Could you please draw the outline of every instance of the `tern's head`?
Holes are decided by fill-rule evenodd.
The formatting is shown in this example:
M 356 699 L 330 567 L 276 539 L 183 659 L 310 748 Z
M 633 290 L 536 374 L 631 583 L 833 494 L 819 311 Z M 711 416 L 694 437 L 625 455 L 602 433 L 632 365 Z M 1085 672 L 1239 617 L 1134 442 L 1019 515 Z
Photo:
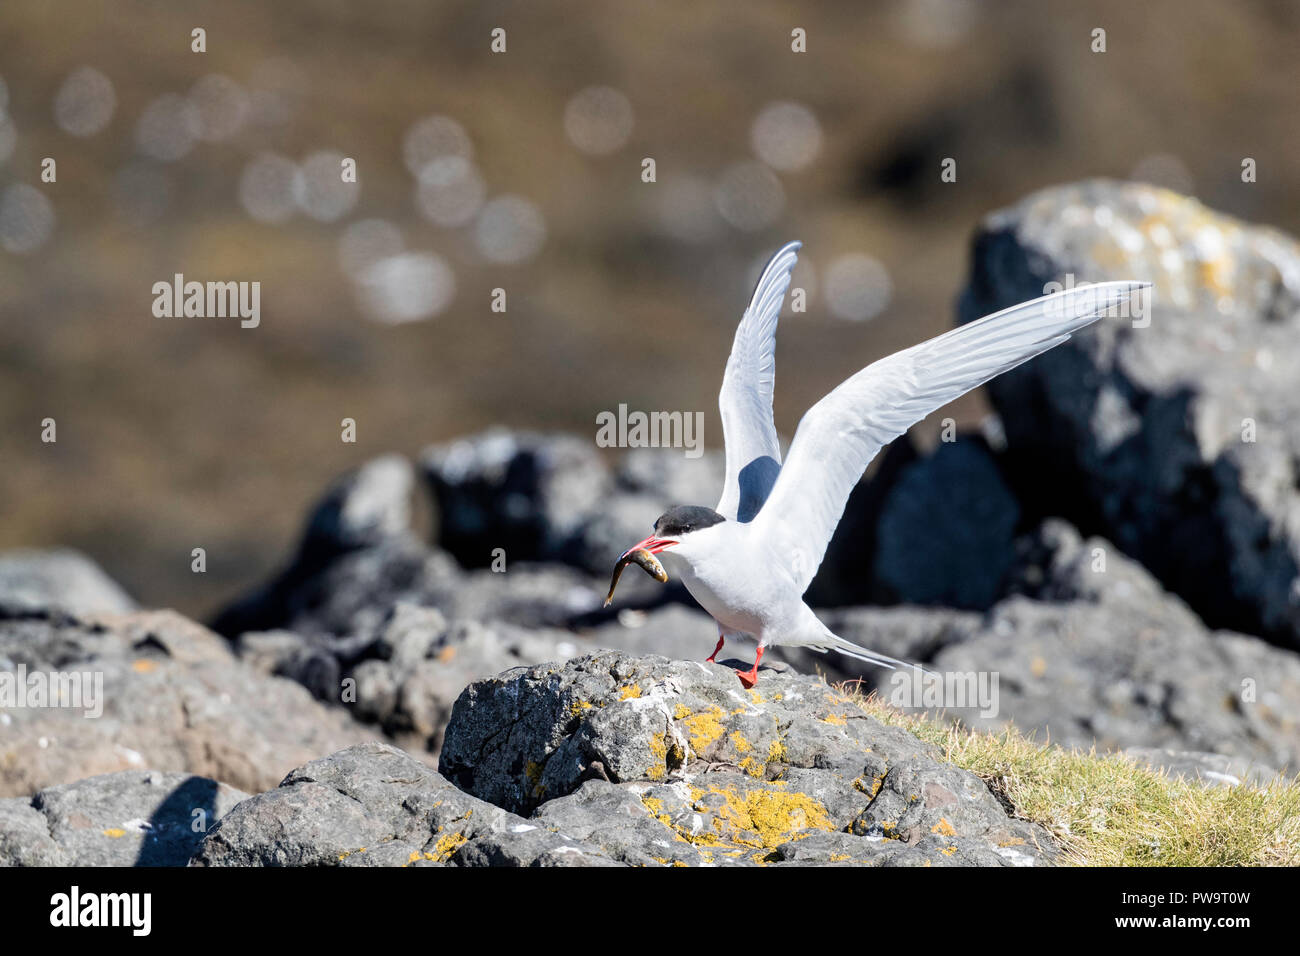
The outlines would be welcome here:
M 699 506 L 674 506 L 656 520 L 653 533 L 648 537 L 630 549 L 625 554 L 642 548 L 654 555 L 665 550 L 689 544 L 699 532 L 718 525 L 726 519 L 711 508 Z
M 654 555 L 667 551 L 674 558 L 680 557 L 693 568 L 695 559 L 707 552 L 702 548 L 697 555 L 696 542 L 703 544 L 707 530 L 718 526 L 726 520 L 712 509 L 695 506 L 676 506 L 663 514 L 655 523 L 652 534 L 624 552 L 616 564 L 608 593 L 604 602 L 607 607 L 611 601 L 623 570 L 629 564 L 636 563 L 662 583 L 669 581 L 667 572 Z

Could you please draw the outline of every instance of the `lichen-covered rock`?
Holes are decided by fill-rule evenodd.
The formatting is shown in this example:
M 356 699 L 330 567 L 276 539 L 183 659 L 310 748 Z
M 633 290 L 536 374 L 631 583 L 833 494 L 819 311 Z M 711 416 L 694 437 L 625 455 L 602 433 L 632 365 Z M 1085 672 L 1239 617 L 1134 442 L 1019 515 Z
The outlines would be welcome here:
M 291 772 L 278 787 L 240 803 L 207 834 L 191 863 L 200 866 L 360 866 L 495 865 L 532 866 L 613 865 L 613 861 L 594 847 L 525 820 L 460 791 L 428 767 L 390 745 L 375 743 L 356 746 L 311 762 Z
M 0 799 L 0 866 L 185 866 L 206 831 L 248 794 L 211 779 L 186 774 L 151 771 L 122 771 L 43 789 L 30 798 Z
M 1030 513 L 1057 514 L 1099 530 L 1191 604 L 1207 622 L 1300 646 L 1300 421 L 1294 370 L 1300 363 L 1300 245 L 1291 237 L 1214 212 L 1192 199 L 1152 186 L 1096 180 L 1044 190 L 988 217 L 975 239 L 970 282 L 961 301 L 960 320 L 966 322 L 1043 293 L 1048 282 L 1142 279 L 1155 283 L 1145 314 L 1103 320 L 1060 346 L 989 383 L 989 393 L 1004 422 L 1012 481 Z
M 312 757 L 374 736 L 342 711 L 321 706 L 297 683 L 260 674 L 235 659 L 222 638 L 172 612 L 142 612 L 82 619 L 55 614 L 0 621 L 0 671 L 33 675 L 79 675 L 81 699 L 28 699 L 0 709 L 0 796 L 26 796 L 51 785 L 121 770 L 176 771 L 212 778 L 253 793 L 274 785 L 289 769 Z
M 726 864 L 810 862 L 795 844 L 817 835 L 826 854 L 818 862 L 1021 864 L 1050 860 L 1054 846 L 1044 830 L 1011 817 L 980 779 L 942 762 L 934 749 L 905 731 L 879 723 L 819 679 L 774 669 L 762 671 L 758 687 L 745 692 L 729 667 L 604 652 L 558 664 L 519 668 L 469 686 L 456 704 L 440 758 L 440 772 L 463 789 L 493 803 L 596 843 L 613 858 L 629 863 Z

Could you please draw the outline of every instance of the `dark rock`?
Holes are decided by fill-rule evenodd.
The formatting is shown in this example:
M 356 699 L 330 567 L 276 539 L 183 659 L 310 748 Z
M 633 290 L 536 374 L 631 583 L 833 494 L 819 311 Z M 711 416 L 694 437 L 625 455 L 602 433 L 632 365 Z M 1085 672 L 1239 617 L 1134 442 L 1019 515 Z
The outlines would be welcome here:
M 0 799 L 0 865 L 147 866 L 184 866 L 200 843 L 205 831 L 248 795 L 217 781 L 187 774 L 152 771 L 121 771 L 44 789 L 31 798 Z
M 61 612 L 75 615 L 101 612 L 120 613 L 135 610 L 135 602 L 90 559 L 75 551 L 62 549 L 49 551 L 15 550 L 0 554 L 0 616 L 16 616 L 44 612 Z
M 606 583 L 563 565 L 510 563 L 502 573 L 488 570 L 473 571 L 463 576 L 454 589 L 431 595 L 430 600 L 451 618 L 483 620 L 533 627 L 561 627 L 580 617 L 601 611 Z M 663 587 L 645 575 L 641 575 L 654 589 Z M 620 581 L 620 599 L 624 584 Z
M 551 435 L 493 429 L 482 434 L 430 448 L 421 455 L 421 467 L 433 493 L 437 510 L 437 542 L 466 567 L 488 567 L 496 549 L 503 549 L 508 561 L 550 560 L 563 553 L 585 518 L 610 490 L 613 481 L 592 442 L 565 435 Z
M 454 701 L 467 683 L 512 667 L 576 654 L 577 646 L 569 632 L 526 629 L 499 622 L 485 624 L 468 619 L 449 622 L 438 609 L 398 601 L 376 629 L 340 638 L 325 636 L 305 637 L 288 631 L 252 632 L 242 635 L 236 645 L 240 656 L 264 673 L 287 677 L 309 688 L 320 699 L 345 706 L 356 719 L 375 724 L 403 747 L 436 755 Z
M 876 578 L 889 589 L 890 597 L 903 603 L 944 605 L 967 609 L 987 609 L 999 597 L 1014 554 L 1013 545 L 1020 509 L 1000 474 L 996 462 L 981 438 L 963 436 L 956 441 L 940 443 L 934 453 L 906 467 L 885 499 L 877 531 L 874 563 Z
M 444 741 L 439 770 L 465 791 L 593 842 L 612 857 L 625 862 L 743 864 L 809 861 L 789 845 L 822 833 L 850 835 L 858 841 L 844 859 L 861 862 L 999 864 L 1044 862 L 1055 852 L 1045 831 L 1011 817 L 979 778 L 942 763 L 936 750 L 901 729 L 882 725 L 817 678 L 764 669 L 754 692 L 743 691 L 729 667 L 606 652 L 565 662 L 517 669 L 468 687 L 457 702 Z M 836 862 L 845 839 L 824 837 L 825 862 Z
M 656 519 L 673 504 L 714 504 L 720 495 L 726 465 L 719 454 L 703 454 L 699 459 L 687 459 L 681 449 L 637 448 L 624 453 L 616 471 L 612 473 L 592 442 L 569 435 L 510 431 L 499 428 L 427 450 L 420 461 L 436 502 L 438 545 L 452 553 L 465 568 L 484 568 L 503 557 L 511 564 L 540 561 L 563 563 L 600 577 L 609 573 L 619 554 L 649 533 Z M 648 581 L 628 581 L 622 594 L 623 603 L 663 599 Z
M 850 495 L 843 514 L 828 545 L 823 561 L 804 598 L 811 607 L 822 607 L 885 603 L 895 599 L 878 575 L 876 558 L 880 550 L 881 517 L 887 501 L 902 474 L 920 457 L 909 436 L 904 435 L 887 446 L 873 463 L 871 473 L 859 482 Z
M 378 544 L 406 533 L 411 526 L 411 497 L 414 484 L 414 471 L 410 462 L 403 456 L 390 454 L 372 460 L 338 481 L 317 505 L 310 516 L 302 546 L 303 554 L 338 553 Z
M 614 863 L 594 847 L 526 821 L 458 790 L 434 771 L 392 746 L 375 743 L 356 746 L 314 761 L 291 772 L 278 787 L 240 803 L 207 834 L 191 863 L 200 866 L 310 866 L 503 865 L 526 866 L 569 865 L 610 865 Z
M 1005 424 L 1011 481 L 1031 515 L 1059 514 L 1114 541 L 1187 601 L 1211 626 L 1232 628 L 1300 647 L 1300 491 L 1300 425 L 1293 371 L 1300 359 L 1300 246 L 1287 235 L 1220 215 L 1190 199 L 1156 187 L 1096 180 L 1045 190 L 987 218 L 974 242 L 971 279 L 961 302 L 960 321 L 968 321 L 1044 292 L 1045 283 L 1135 278 L 1155 282 L 1147 315 L 1103 320 L 1069 342 L 990 382 L 988 390 Z
M 232 639 L 248 631 L 264 631 L 285 628 L 301 632 L 347 633 L 355 615 L 363 615 L 390 594 L 403 595 L 449 581 L 457 571 L 453 560 L 424 546 L 410 533 L 410 498 L 414 481 L 412 465 L 400 455 L 387 455 L 374 460 L 336 481 L 312 510 L 295 555 L 286 568 L 271 581 L 231 604 L 215 617 L 212 629 Z
M 294 682 L 261 675 L 235 659 L 222 638 L 171 612 L 146 612 L 89 619 L 55 617 L 0 621 L 0 670 L 15 673 L 21 665 L 27 673 L 80 675 L 82 700 L 69 696 L 61 706 L 17 706 L 0 711 L 0 795 L 28 795 L 51 785 L 113 771 L 150 769 L 202 775 L 253 792 L 274 785 L 287 770 L 309 758 L 373 736 L 340 711 L 321 706 Z

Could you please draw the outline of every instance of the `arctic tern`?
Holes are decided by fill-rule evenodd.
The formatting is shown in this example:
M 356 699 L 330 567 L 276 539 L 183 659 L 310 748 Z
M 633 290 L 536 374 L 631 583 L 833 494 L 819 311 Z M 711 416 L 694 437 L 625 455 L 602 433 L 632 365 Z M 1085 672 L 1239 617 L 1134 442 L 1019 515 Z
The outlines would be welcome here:
M 1107 314 L 1113 315 L 1149 282 L 1114 281 L 1080 286 L 1015 305 L 884 358 L 853 375 L 811 407 L 801 419 L 784 466 L 773 419 L 774 355 L 777 321 L 801 243 L 795 240 L 782 247 L 767 263 L 736 332 L 718 398 L 725 444 L 725 483 L 717 507 L 674 506 L 656 521 L 652 534 L 621 555 L 606 604 L 624 566 L 637 563 L 662 582 L 673 572 L 718 626 L 718 644 L 706 661 L 712 664 L 728 638 L 748 637 L 758 642 L 753 668 L 737 672 L 744 687 L 753 687 L 765 649 L 774 644 L 837 652 L 881 667 L 916 666 L 853 644 L 830 631 L 802 599 L 820 564 L 850 494 L 875 454 L 913 425 L 952 400 L 1053 347 Z

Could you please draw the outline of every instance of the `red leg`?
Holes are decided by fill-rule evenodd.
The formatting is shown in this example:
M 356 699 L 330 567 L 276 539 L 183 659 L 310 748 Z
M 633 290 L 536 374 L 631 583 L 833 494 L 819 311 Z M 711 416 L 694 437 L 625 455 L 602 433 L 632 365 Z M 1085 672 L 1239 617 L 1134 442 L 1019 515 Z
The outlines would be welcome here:
M 725 638 L 720 629 L 719 634 L 718 643 L 713 652 L 706 660 L 707 663 L 715 663 L 715 658 L 717 653 L 723 649 Z
M 758 668 L 764 653 L 764 647 L 760 644 L 756 653 L 756 659 L 753 666 L 750 671 L 746 672 L 737 671 L 740 681 L 745 688 L 750 689 L 755 685 L 758 675 Z

